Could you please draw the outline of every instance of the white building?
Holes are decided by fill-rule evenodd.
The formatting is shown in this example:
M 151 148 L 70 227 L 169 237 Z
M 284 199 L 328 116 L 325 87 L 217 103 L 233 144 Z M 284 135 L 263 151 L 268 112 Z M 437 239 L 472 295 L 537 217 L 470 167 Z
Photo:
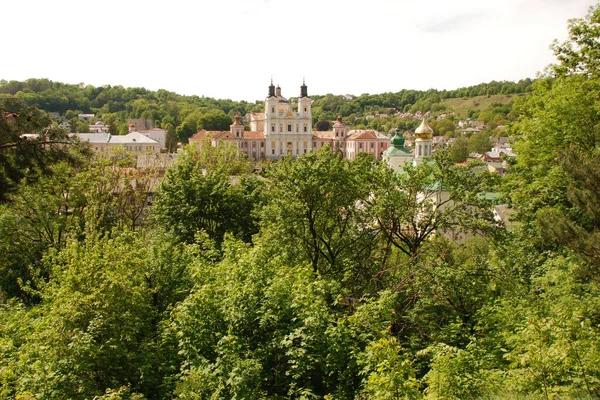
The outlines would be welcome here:
M 109 126 L 106 125 L 101 122 L 102 121 L 98 121 L 94 124 L 90 124 L 89 127 L 89 132 L 92 133 L 105 133 L 109 132 Z
M 403 168 L 408 163 L 416 165 L 421 163 L 432 156 L 433 139 L 433 130 L 428 124 L 425 117 L 424 117 L 420 126 L 415 131 L 416 139 L 414 143 L 415 150 L 413 154 L 406 148 L 404 138 L 397 132 L 390 142 L 391 146 L 383 153 L 383 159 L 396 171 Z
M 96 151 L 107 152 L 118 147 L 121 147 L 130 152 L 139 154 L 154 153 L 160 153 L 160 146 L 158 142 L 138 132 L 133 132 L 126 135 L 113 135 L 109 133 L 78 133 L 73 135 L 77 136 L 81 141 L 89 143 L 92 149 Z
M 264 134 L 266 142 L 266 158 L 273 159 L 277 159 L 284 155 L 290 155 L 297 156 L 301 154 L 305 154 L 312 149 L 312 126 L 311 103 L 307 93 L 307 87 L 304 82 L 301 88 L 301 92 L 298 102 L 298 111 L 296 112 L 291 110 L 289 101 L 282 96 L 280 87 L 275 88 L 272 82 L 269 88 L 269 94 L 265 102 L 264 125 Z
M 276 87 L 271 83 L 266 101 L 264 113 L 251 113 L 250 118 L 251 131 L 245 131 L 238 114 L 229 131 L 201 131 L 192 136 L 188 142 L 198 144 L 208 137 L 213 145 L 220 141 L 235 144 L 239 151 L 254 159 L 278 159 L 284 155 L 299 156 L 305 154 L 311 150 L 317 150 L 328 144 L 332 151 L 340 151 L 346 157 L 352 159 L 360 152 L 370 153 L 380 160 L 382 153 L 389 147 L 389 140 L 387 136 L 373 130 L 366 130 L 348 131 L 340 115 L 334 124 L 332 131 L 312 131 L 311 101 L 307 92 L 307 87 L 303 81 L 298 100 L 297 111 L 293 110 L 289 101 L 282 96 L 280 86 Z
M 129 133 L 137 132 L 145 136 L 158 142 L 160 150 L 165 149 L 166 147 L 166 130 L 159 128 L 153 128 L 146 130 L 136 130 L 135 124 L 129 124 Z
M 405 147 L 405 141 L 402 135 L 397 131 L 395 135 L 390 141 L 391 145 L 383 154 L 383 159 L 393 170 L 397 171 L 402 168 L 408 163 L 413 163 L 413 157 L 412 152 Z

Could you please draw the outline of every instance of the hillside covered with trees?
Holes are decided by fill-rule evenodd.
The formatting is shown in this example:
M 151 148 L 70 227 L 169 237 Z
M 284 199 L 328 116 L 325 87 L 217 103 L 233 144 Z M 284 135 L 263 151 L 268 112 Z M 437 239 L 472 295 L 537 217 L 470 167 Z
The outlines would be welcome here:
M 229 146 L 186 148 L 162 178 L 156 169 L 134 169 L 127 153 L 109 158 L 91 157 L 86 146 L 71 141 L 36 105 L 49 112 L 94 112 L 119 126 L 125 118 L 145 116 L 169 125 L 182 137 L 199 126 L 201 116 L 252 110 L 256 105 L 123 88 L 83 88 L 44 81 L 2 82 L 0 123 L 0 399 L 283 399 L 294 398 L 355 399 L 600 398 L 600 108 L 600 4 L 584 19 L 571 21 L 569 40 L 552 46 L 560 62 L 531 85 L 531 93 L 518 98 L 508 111 L 503 104 L 489 105 L 511 116 L 517 157 L 506 177 L 480 171 L 478 164 L 455 165 L 449 151 L 438 151 L 433 160 L 396 173 L 364 152 L 350 162 L 326 147 L 304 156 L 267 164 L 259 174 Z M 349 116 L 373 111 L 367 107 L 419 108 L 420 112 L 443 102 L 441 92 L 429 91 L 403 103 L 396 95 L 364 96 L 364 103 Z M 498 193 L 512 214 L 508 226 L 498 221 L 486 193 Z M 337 114 L 336 100 L 315 97 L 315 108 Z M 21 133 L 44 133 L 35 139 L 23 139 Z M 476 95 L 497 95 L 478 89 Z
M 87 132 L 87 123 L 77 120 L 77 115 L 92 113 L 108 125 L 112 134 L 126 134 L 128 130 L 127 120 L 133 118 L 144 118 L 154 121 L 155 126 L 161 127 L 168 131 L 172 141 L 186 142 L 189 137 L 201 129 L 214 130 L 228 130 L 236 111 L 243 116 L 250 112 L 262 112 L 264 107 L 262 100 L 250 103 L 244 101 L 238 102 L 194 96 L 184 96 L 164 90 L 152 91 L 141 88 L 127 88 L 107 85 L 99 87 L 58 83 L 45 79 L 30 79 L 24 82 L 0 80 L 0 99 L 16 99 L 28 106 L 35 106 L 49 113 L 59 113 L 59 119 L 71 122 L 73 131 Z M 346 123 L 354 129 L 375 129 L 385 133 L 392 129 L 415 129 L 415 119 L 400 116 L 401 112 L 453 112 L 448 99 L 469 99 L 482 96 L 495 99 L 497 103 L 510 103 L 513 97 L 529 93 L 533 84 L 529 78 L 516 82 L 492 82 L 450 91 L 440 91 L 433 89 L 426 91 L 404 90 L 399 92 L 373 95 L 347 96 L 329 94 L 325 96 L 313 95 L 312 111 L 314 124 L 317 129 L 327 130 L 331 128 L 330 122 L 335 120 L 339 114 L 343 115 Z M 479 107 L 479 102 L 475 102 L 466 110 L 459 109 L 456 117 L 477 119 L 484 107 Z M 379 116 L 373 119 L 368 116 Z

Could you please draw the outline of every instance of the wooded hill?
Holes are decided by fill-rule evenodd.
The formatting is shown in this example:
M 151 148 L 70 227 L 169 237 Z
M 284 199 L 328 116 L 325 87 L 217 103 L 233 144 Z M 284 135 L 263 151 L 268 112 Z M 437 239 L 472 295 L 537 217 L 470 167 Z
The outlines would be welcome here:
M 99 87 L 58 83 L 45 79 L 30 79 L 24 82 L 0 80 L 0 99 L 13 98 L 20 99 L 28 106 L 35 106 L 48 112 L 55 112 L 71 122 L 74 130 L 85 131 L 87 125 L 76 121 L 77 114 L 93 113 L 109 126 L 112 134 L 126 134 L 128 129 L 127 118 L 145 118 L 153 120 L 156 126 L 166 129 L 174 140 L 186 142 L 189 137 L 200 129 L 215 130 L 227 130 L 233 121 L 232 117 L 238 111 L 242 116 L 252 111 L 263 111 L 264 105 L 262 99 L 252 103 L 241 101 L 221 100 L 195 96 L 184 96 L 164 90 L 152 91 L 141 88 L 127 88 L 110 85 Z M 398 117 L 398 112 L 456 112 L 456 117 L 477 119 L 482 111 L 491 103 L 511 104 L 513 95 L 520 95 L 531 92 L 532 82 L 529 78 L 516 82 L 492 82 L 450 91 L 440 91 L 432 89 L 427 91 L 403 90 L 397 93 L 365 94 L 351 98 L 340 95 L 311 96 L 313 100 L 312 113 L 315 126 L 320 121 L 330 122 L 336 119 L 338 114 L 343 115 L 346 123 L 353 128 L 370 128 L 385 132 L 395 128 L 404 129 L 414 129 L 415 119 Z M 478 99 L 471 103 L 465 104 L 468 99 Z M 369 119 L 370 115 L 378 118 Z M 322 128 L 328 128 L 326 123 Z M 385 114 L 385 118 L 378 117 Z

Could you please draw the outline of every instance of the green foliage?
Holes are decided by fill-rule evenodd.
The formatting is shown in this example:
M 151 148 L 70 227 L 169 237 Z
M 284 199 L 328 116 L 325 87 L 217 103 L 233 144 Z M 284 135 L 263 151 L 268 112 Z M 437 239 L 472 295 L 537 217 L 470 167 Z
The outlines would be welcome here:
M 213 130 L 222 131 L 229 130 L 230 126 L 233 122 L 232 118 L 223 112 L 221 111 L 214 111 L 203 115 L 198 119 L 197 130 L 205 129 L 206 130 Z
M 476 342 L 468 344 L 465 350 L 443 344 L 439 344 L 430 349 L 433 354 L 431 369 L 425 377 L 428 387 L 426 391 L 426 398 L 435 399 L 439 398 L 448 399 L 469 399 L 490 398 L 497 392 L 497 388 L 502 380 L 502 374 L 490 368 L 489 356 L 477 346 Z
M 363 391 L 364 398 L 381 400 L 388 399 L 412 399 L 417 397 L 418 389 L 418 384 L 411 362 L 406 353 L 399 345 L 398 341 L 393 337 L 378 340 L 380 341 L 370 343 L 365 351 L 366 365 L 361 373 L 367 376 L 365 387 Z
M 178 293 L 186 287 L 180 277 L 190 259 L 180 247 L 165 248 L 149 246 L 142 236 L 132 233 L 123 233 L 113 236 L 97 236 L 90 233 L 83 242 L 72 241 L 62 250 L 51 254 L 44 262 L 51 272 L 47 283 L 41 286 L 42 304 L 27 312 L 15 303 L 2 309 L 2 346 L 16 356 L 0 360 L 1 377 L 6 383 L 6 391 L 14 393 L 29 390 L 39 398 L 87 398 L 104 392 L 105 388 L 127 386 L 135 390 L 142 390 L 153 398 L 160 398 L 162 382 L 156 376 L 169 367 L 169 357 L 159 339 L 159 316 L 175 301 L 183 299 Z M 148 264 L 152 254 L 155 260 Z
M 221 129 L 235 111 L 259 110 L 263 106 L 134 88 L 66 85 L 45 80 L 0 83 L 1 96 L 22 101 L 18 115 L 2 113 L 0 161 L 4 162 L 0 232 L 0 399 L 323 398 L 327 399 L 474 398 L 596 398 L 600 396 L 600 287 L 599 283 L 600 161 L 598 154 L 598 80 L 595 69 L 596 6 L 585 20 L 572 21 L 570 41 L 555 47 L 562 63 L 553 78 L 542 78 L 535 82 L 532 95 L 511 105 L 497 102 L 494 93 L 528 92 L 531 82 L 493 82 L 455 91 L 406 91 L 348 98 L 330 95 L 312 98 L 315 121 L 331 121 L 339 112 L 350 113 L 347 123 L 379 129 L 414 129 L 415 121 L 399 119 L 395 110 L 446 110 L 448 96 L 483 95 L 490 103 L 469 103 L 470 113 L 493 126 L 511 121 L 518 156 L 500 188 L 516 212 L 507 232 L 495 220 L 485 194 L 499 189 L 500 177 L 483 172 L 480 164 L 455 165 L 472 143 L 481 148 L 488 131 L 436 154 L 434 158 L 396 172 L 364 153 L 349 161 L 327 147 L 311 154 L 264 165 L 260 179 L 233 146 L 186 148 L 163 179 L 153 207 L 146 208 L 147 195 L 158 177 L 153 170 L 134 171 L 128 154 L 112 154 L 110 159 L 77 159 L 77 153 L 53 154 L 47 142 L 21 140 L 21 134 L 36 126 L 51 135 L 51 121 L 28 106 L 39 103 L 66 112 L 68 120 L 89 111 L 101 114 L 115 131 L 127 128 L 126 118 L 151 118 L 169 131 L 171 147 L 177 134 L 184 140 L 198 128 Z M 451 135 L 453 116 L 437 122 L 436 129 Z M 366 122 L 365 113 L 379 116 Z
M 484 130 L 474 134 L 468 139 L 468 151 L 482 154 L 491 150 L 492 144 L 491 146 L 490 134 L 488 130 Z
M 34 107 L 27 107 L 22 102 L 8 99 L 0 102 L 0 202 L 6 202 L 8 194 L 15 190 L 16 186 L 24 179 L 29 183 L 34 182 L 39 176 L 49 174 L 50 165 L 60 160 L 76 161 L 76 151 L 71 152 L 70 149 L 84 151 L 83 147 L 75 146 L 72 139 L 61 129 L 52 125 L 50 119 L 42 112 Z M 25 137 L 24 134 L 37 134 L 37 137 Z
M 434 120 L 431 122 L 431 126 L 433 129 L 435 134 L 443 136 L 449 136 L 455 133 L 457 127 L 453 119 L 449 115 L 443 119 L 439 120 Z
M 487 202 L 479 195 L 493 187 L 493 176 L 486 173 L 481 173 L 471 166 L 457 166 L 450 162 L 442 153 L 434 162 L 425 162 L 415 167 L 407 164 L 401 173 L 397 173 L 387 168 L 382 168 L 372 199 L 373 211 L 378 224 L 389 243 L 410 257 L 416 257 L 422 248 L 435 233 L 442 231 L 449 234 L 470 231 L 494 232 L 496 226 Z
M 467 139 L 463 137 L 459 137 L 450 147 L 448 151 L 451 162 L 458 163 L 466 162 L 469 154 L 469 150 L 468 145 L 469 143 Z
M 598 77 L 600 65 L 600 49 L 597 38 L 600 37 L 600 5 L 595 5 L 590 8 L 585 18 L 577 18 L 569 21 L 569 35 L 567 40 L 562 43 L 556 41 L 552 44 L 552 48 L 560 63 L 552 66 L 555 73 L 560 76 L 583 74 L 589 77 Z
M 283 249 L 292 260 L 310 263 L 315 274 L 339 274 L 358 265 L 370 254 L 370 249 L 375 233 L 369 225 L 360 203 L 366 200 L 370 192 L 369 178 L 372 174 L 374 160 L 363 157 L 358 158 L 353 162 L 343 158 L 340 153 L 332 153 L 329 147 L 325 146 L 318 151 L 297 159 L 287 158 L 282 160 L 266 173 L 270 183 L 266 195 L 266 204 L 262 211 L 263 231 L 279 252 Z
M 597 282 L 582 282 L 575 272 L 579 267 L 577 262 L 561 258 L 556 258 L 543 264 L 545 271 L 543 275 L 533 280 L 530 292 L 521 297 L 508 300 L 493 309 L 498 320 L 502 321 L 504 341 L 504 358 L 511 363 L 504 383 L 506 391 L 518 393 L 540 393 L 547 397 L 553 395 L 574 397 L 583 396 L 596 397 L 600 391 L 599 346 L 597 326 L 598 294 Z
M 211 239 L 221 243 L 226 233 L 231 233 L 249 241 L 256 230 L 256 222 L 253 215 L 253 210 L 258 203 L 257 194 L 261 184 L 257 179 L 247 175 L 238 176 L 239 182 L 233 182 L 232 177 L 226 172 L 234 170 L 235 165 L 227 162 L 230 158 L 238 165 L 245 165 L 240 161 L 236 161 L 237 155 L 227 146 L 212 148 L 208 144 L 200 151 L 189 146 L 179 157 L 176 164 L 169 170 L 158 191 L 153 207 L 156 220 L 176 235 L 182 241 L 192 243 L 197 233 L 204 230 Z

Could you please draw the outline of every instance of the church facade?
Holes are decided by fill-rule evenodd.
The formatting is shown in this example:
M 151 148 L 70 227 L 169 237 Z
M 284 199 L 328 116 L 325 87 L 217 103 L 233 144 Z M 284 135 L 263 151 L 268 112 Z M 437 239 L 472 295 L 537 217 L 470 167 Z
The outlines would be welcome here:
M 328 144 L 332 151 L 340 151 L 346 158 L 353 159 L 358 153 L 365 152 L 373 154 L 377 159 L 381 159 L 382 153 L 391 145 L 388 137 L 374 130 L 348 130 L 340 114 L 331 131 L 313 131 L 312 126 L 311 102 L 305 82 L 300 88 L 300 95 L 297 102 L 297 109 L 293 109 L 291 103 L 282 95 L 280 86 L 275 87 L 271 81 L 268 92 L 263 113 L 251 113 L 250 118 L 251 131 L 245 131 L 239 115 L 235 115 L 235 120 L 228 131 L 209 131 L 201 130 L 190 138 L 190 144 L 200 145 L 208 139 L 213 146 L 220 142 L 224 142 L 236 146 L 239 151 L 256 160 L 269 159 L 276 160 L 284 156 L 298 157 L 312 150 L 317 150 Z

